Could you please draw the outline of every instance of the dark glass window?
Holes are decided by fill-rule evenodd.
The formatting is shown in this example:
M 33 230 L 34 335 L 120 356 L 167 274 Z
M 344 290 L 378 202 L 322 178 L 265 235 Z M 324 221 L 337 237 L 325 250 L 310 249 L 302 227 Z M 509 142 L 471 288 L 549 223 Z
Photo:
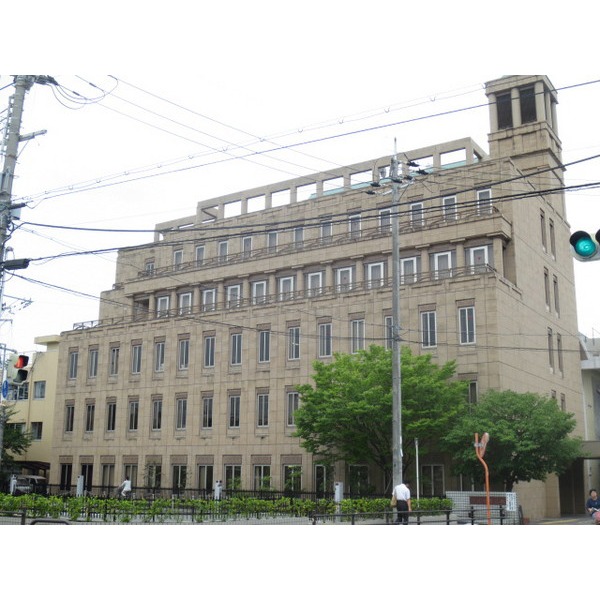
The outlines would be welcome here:
M 520 99 L 521 121 L 523 124 L 537 121 L 534 86 L 530 86 L 520 89 Z
M 513 122 L 511 100 L 511 94 L 510 93 L 499 94 L 496 99 L 497 105 L 498 125 L 499 129 L 509 128 L 513 127 Z

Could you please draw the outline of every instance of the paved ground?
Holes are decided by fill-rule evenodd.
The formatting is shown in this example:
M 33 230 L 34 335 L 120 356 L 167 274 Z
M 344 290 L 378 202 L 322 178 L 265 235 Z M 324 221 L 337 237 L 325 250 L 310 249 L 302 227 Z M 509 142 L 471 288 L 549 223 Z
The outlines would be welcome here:
M 531 522 L 532 525 L 589 525 L 593 524 L 591 518 L 586 515 L 568 515 L 555 518 L 542 519 L 538 521 Z

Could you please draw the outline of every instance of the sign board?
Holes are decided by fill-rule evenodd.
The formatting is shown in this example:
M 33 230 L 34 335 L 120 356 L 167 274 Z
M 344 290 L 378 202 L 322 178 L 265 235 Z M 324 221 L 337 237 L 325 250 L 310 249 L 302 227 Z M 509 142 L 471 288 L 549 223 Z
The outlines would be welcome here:
M 8 380 L 4 380 L 2 383 L 2 398 L 5 399 L 6 399 L 8 395 L 8 391 L 9 387 Z

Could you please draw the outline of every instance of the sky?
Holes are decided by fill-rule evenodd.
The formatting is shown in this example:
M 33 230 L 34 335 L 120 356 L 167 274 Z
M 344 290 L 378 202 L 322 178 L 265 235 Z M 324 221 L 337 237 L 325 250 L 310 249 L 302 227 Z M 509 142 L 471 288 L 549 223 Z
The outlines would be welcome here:
M 8 242 L 16 258 L 34 258 L 29 268 L 6 278 L 0 342 L 21 352 L 35 350 L 34 337 L 56 334 L 98 317 L 99 294 L 114 284 L 116 252 L 98 252 L 151 241 L 155 223 L 194 214 L 199 201 L 360 161 L 401 151 L 468 136 L 487 150 L 488 119 L 484 83 L 507 74 L 546 74 L 557 89 L 574 86 L 559 92 L 558 116 L 564 163 L 583 161 L 566 169 L 568 186 L 600 181 L 600 160 L 585 160 L 600 153 L 600 83 L 597 69 L 597 4 L 577 0 L 553 9 L 547 2 L 506 0 L 501 5 L 464 0 L 417 3 L 309 0 L 299 3 L 265 0 L 208 3 L 140 1 L 85 3 L 61 0 L 38 4 L 26 0 L 3 8 L 3 56 L 0 80 L 0 112 L 7 107 L 13 73 L 51 74 L 60 84 L 62 94 L 48 86 L 34 85 L 26 97 L 22 134 L 47 129 L 47 133 L 21 145 L 12 200 L 27 201 L 19 227 Z M 600 262 L 575 265 L 579 329 L 590 336 L 600 331 L 597 303 Z M 600 229 L 600 191 L 592 189 L 567 194 L 567 215 L 573 229 Z M 386 582 L 366 578 L 370 593 L 386 589 Z M 485 588 L 490 599 L 506 594 L 504 588 Z M 339 543 L 327 560 L 347 555 Z M 465 538 L 470 528 L 457 528 Z
M 383 2 L 376 12 L 358 2 L 341 5 L 306 3 L 302 12 L 285 12 L 277 2 L 231 3 L 228 8 L 199 9 L 187 20 L 177 1 L 168 15 L 120 10 L 121 19 L 110 19 L 108 13 L 95 15 L 96 28 L 70 27 L 68 20 L 49 33 L 40 14 L 30 37 L 51 41 L 41 53 L 28 48 L 3 65 L 11 73 L 41 73 L 54 77 L 61 87 L 35 84 L 27 94 L 21 132 L 48 131 L 20 145 L 12 202 L 28 202 L 8 245 L 14 250 L 7 258 L 31 258 L 30 267 L 7 276 L 0 339 L 22 352 L 36 349 L 34 338 L 72 329 L 74 324 L 98 319 L 99 294 L 114 283 L 116 252 L 107 250 L 151 241 L 155 223 L 194 214 L 198 201 L 359 161 L 458 138 L 471 137 L 487 151 L 488 115 L 483 84 L 509 73 L 545 73 L 559 90 L 558 116 L 564 163 L 583 161 L 566 169 L 566 182 L 571 185 L 600 181 L 600 159 L 586 160 L 600 152 L 599 121 L 592 117 L 600 104 L 600 75 L 592 61 L 572 60 L 571 55 L 586 56 L 583 34 L 576 50 L 556 39 L 555 32 L 569 30 L 570 18 L 545 24 L 547 35 L 527 36 L 527 53 L 516 35 L 510 44 L 498 44 L 498 36 L 505 35 L 505 23 L 486 24 L 486 38 L 474 36 L 474 23 L 463 23 L 446 4 L 438 5 L 437 19 L 427 18 L 427 27 L 409 27 L 394 3 Z M 580 331 L 590 335 L 600 331 L 595 298 L 600 262 L 575 266 Z M 599 191 L 594 188 L 567 194 L 568 218 L 573 229 L 600 228 Z M 0 111 L 5 111 L 12 88 L 12 75 L 0 76 Z M 534 23 L 537 2 L 520 8 L 524 23 Z M 480 20 L 478 3 L 458 2 Z M 426 17 L 414 14 L 411 21 L 423 23 Z M 455 19 L 451 33 L 445 24 Z

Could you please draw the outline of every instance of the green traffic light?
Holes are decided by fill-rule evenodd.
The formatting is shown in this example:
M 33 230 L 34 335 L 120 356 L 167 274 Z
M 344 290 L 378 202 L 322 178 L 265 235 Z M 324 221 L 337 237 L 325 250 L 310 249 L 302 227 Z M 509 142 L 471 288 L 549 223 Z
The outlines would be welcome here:
M 598 256 L 599 246 L 590 234 L 584 231 L 577 231 L 570 236 L 570 243 L 575 257 L 579 260 L 598 260 Z M 596 234 L 596 239 L 600 244 L 600 229 Z
M 595 243 L 589 238 L 582 238 L 575 243 L 575 252 L 579 255 L 583 257 L 589 257 L 593 256 L 596 252 L 597 247 Z

